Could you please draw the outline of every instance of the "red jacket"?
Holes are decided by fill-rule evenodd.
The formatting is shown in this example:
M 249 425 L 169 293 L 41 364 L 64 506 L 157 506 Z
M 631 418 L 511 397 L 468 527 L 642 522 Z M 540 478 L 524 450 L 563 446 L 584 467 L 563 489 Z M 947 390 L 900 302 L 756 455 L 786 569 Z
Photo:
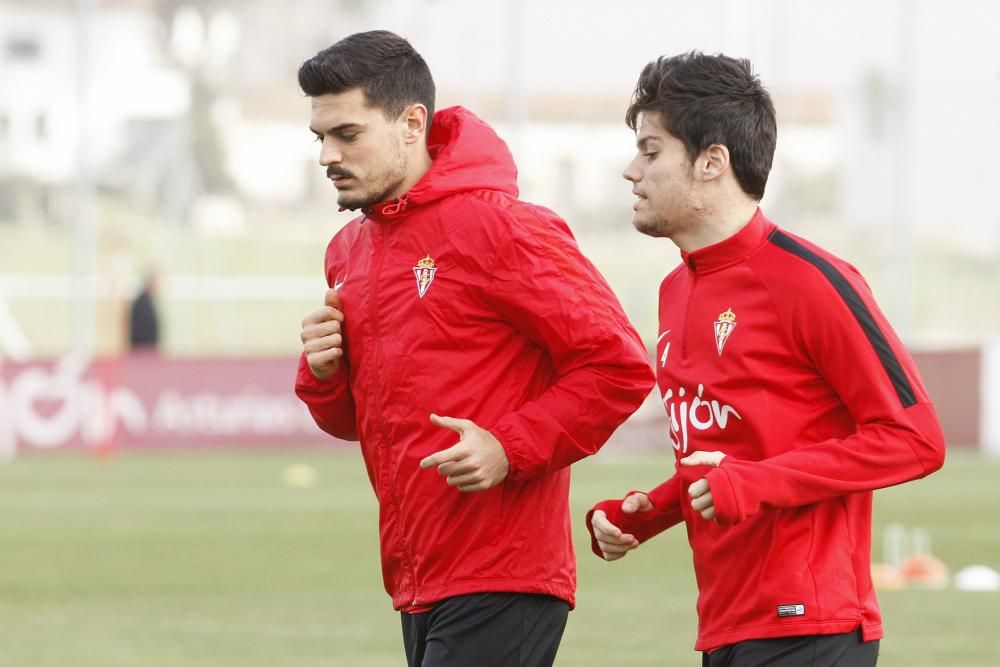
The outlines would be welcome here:
M 881 618 L 870 575 L 872 490 L 925 476 L 943 466 L 944 442 L 937 418 L 913 362 L 876 305 L 864 280 L 852 266 L 773 225 L 759 210 L 748 226 L 731 238 L 690 254 L 663 282 L 660 291 L 660 331 L 655 364 L 677 460 L 697 451 L 722 451 L 727 455 L 718 469 L 677 466 L 677 474 L 649 494 L 655 510 L 625 517 L 617 500 L 597 505 L 641 541 L 680 521 L 686 521 L 699 589 L 697 650 L 709 650 L 749 639 L 848 632 L 860 627 L 866 641 L 882 637 Z M 687 487 L 702 476 L 708 479 L 718 521 L 707 521 L 691 509 Z
M 516 169 L 506 146 L 485 123 L 466 110 L 453 108 L 436 112 L 427 144 L 434 163 L 423 179 L 397 201 L 377 205 L 336 233 L 326 252 L 326 281 L 339 289 L 344 311 L 345 359 L 335 377 L 323 383 L 315 379 L 302 359 L 295 388 L 320 427 L 337 437 L 360 440 L 366 468 L 380 505 L 380 539 L 384 584 L 397 609 L 415 611 L 447 597 L 476 592 L 521 592 L 549 594 L 574 603 L 575 565 L 568 508 L 569 464 L 596 452 L 613 432 L 640 404 L 655 384 L 647 353 L 604 278 L 580 252 L 565 222 L 546 209 L 517 200 Z M 470 419 L 499 438 L 510 462 L 509 475 L 503 483 L 480 494 L 454 490 L 434 469 L 420 470 L 419 460 L 458 441 L 455 433 L 430 424 L 430 413 Z

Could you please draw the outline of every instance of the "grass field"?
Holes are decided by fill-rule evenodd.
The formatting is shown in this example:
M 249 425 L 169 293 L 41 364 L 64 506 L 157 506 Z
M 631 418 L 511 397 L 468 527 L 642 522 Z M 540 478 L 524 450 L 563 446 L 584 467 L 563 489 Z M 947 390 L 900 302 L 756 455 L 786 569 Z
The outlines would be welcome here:
M 378 569 L 374 499 L 356 452 L 275 450 L 260 452 L 126 454 L 107 462 L 76 455 L 31 455 L 0 467 L 0 667 L 270 666 L 394 666 L 403 664 L 398 620 L 383 590 Z M 589 554 L 582 529 L 576 531 L 580 560 L 578 609 L 572 613 L 557 663 L 563 667 L 612 664 L 632 667 L 701 664 L 693 650 L 695 592 L 688 548 L 682 529 L 666 534 L 616 564 L 603 563 Z M 1000 569 L 1000 464 L 956 453 L 941 472 L 924 481 L 880 492 L 876 497 L 876 525 L 892 521 L 927 527 L 933 537 L 935 553 L 955 569 L 974 562 Z M 887 630 L 880 666 L 1000 666 L 1000 594 L 910 590 L 880 594 Z M 585 510 L 594 500 L 654 484 L 668 467 L 664 458 L 590 460 L 575 467 L 573 525 L 580 528 Z M 292 488 L 282 483 L 282 471 L 290 463 L 308 463 L 318 471 L 319 481 L 313 489 Z

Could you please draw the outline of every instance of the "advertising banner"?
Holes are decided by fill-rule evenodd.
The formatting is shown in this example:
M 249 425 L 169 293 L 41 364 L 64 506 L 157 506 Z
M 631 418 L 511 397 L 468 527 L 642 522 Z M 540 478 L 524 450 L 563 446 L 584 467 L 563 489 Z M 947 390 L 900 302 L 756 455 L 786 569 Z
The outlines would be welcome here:
M 328 445 L 340 442 L 319 430 L 293 390 L 298 357 L 258 358 L 167 358 L 152 354 L 139 354 L 125 357 L 89 359 L 70 356 L 58 360 L 21 363 L 5 362 L 0 365 L 0 453 L 10 456 L 17 452 L 79 448 L 100 450 L 176 448 Z

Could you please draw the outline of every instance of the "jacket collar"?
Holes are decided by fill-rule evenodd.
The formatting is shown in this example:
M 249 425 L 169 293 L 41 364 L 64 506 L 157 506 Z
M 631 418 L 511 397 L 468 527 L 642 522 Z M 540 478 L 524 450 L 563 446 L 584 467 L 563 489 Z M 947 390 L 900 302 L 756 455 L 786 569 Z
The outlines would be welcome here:
M 776 229 L 776 225 L 764 216 L 759 206 L 753 217 L 742 229 L 732 236 L 719 242 L 691 252 L 681 252 L 682 258 L 689 271 L 700 274 L 716 271 L 746 259 L 764 244 L 772 232 Z
M 393 222 L 404 218 L 422 205 L 462 192 L 487 190 L 498 191 L 517 197 L 518 193 L 516 167 L 507 146 L 487 123 L 463 107 L 451 107 L 434 113 L 428 140 L 428 149 L 433 162 L 426 174 L 407 192 L 398 198 L 368 207 L 362 211 L 370 219 L 381 222 Z

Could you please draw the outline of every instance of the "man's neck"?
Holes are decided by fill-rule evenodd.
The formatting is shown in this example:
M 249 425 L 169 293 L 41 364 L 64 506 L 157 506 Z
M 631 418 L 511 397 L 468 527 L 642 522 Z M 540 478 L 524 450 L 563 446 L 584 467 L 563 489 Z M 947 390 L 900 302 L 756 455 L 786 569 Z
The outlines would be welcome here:
M 410 162 L 407 175 L 393 196 L 399 197 L 406 193 L 421 180 L 430 169 L 433 163 L 430 155 L 425 146 L 423 150 L 419 151 L 415 158 Z
M 671 239 L 681 250 L 689 253 L 723 241 L 735 235 L 749 223 L 757 211 L 757 201 L 747 200 L 736 205 L 718 209 L 705 209 L 698 214 L 695 223 L 688 233 L 680 234 Z

